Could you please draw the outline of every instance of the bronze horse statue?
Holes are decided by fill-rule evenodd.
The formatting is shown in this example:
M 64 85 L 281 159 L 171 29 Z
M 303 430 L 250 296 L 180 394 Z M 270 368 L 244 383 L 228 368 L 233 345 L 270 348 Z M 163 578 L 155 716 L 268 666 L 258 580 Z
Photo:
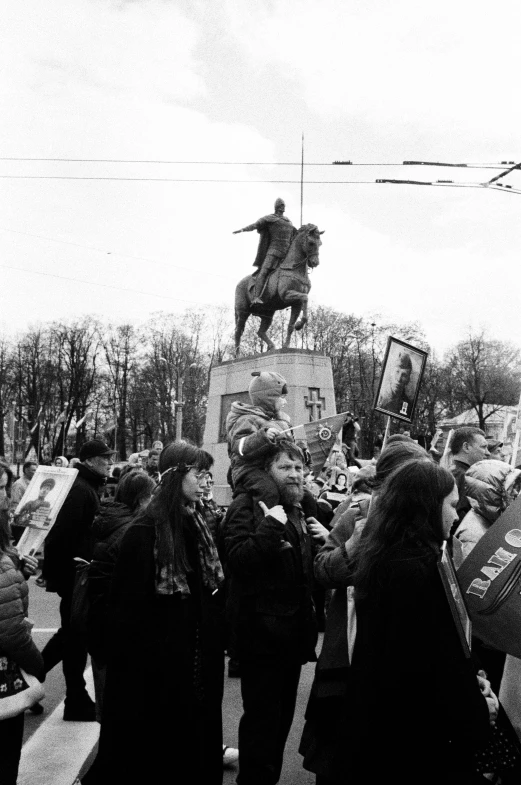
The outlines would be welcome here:
M 267 335 L 267 331 L 272 323 L 275 311 L 291 307 L 291 315 L 283 348 L 287 348 L 294 330 L 301 330 L 307 321 L 307 313 L 308 293 L 311 287 L 311 282 L 308 273 L 308 267 L 315 268 L 319 263 L 319 248 L 322 243 L 317 225 L 307 223 L 298 230 L 283 261 L 269 276 L 262 296 L 264 304 L 252 306 L 255 279 L 253 275 L 248 275 L 237 284 L 235 295 L 235 345 L 236 357 L 239 353 L 240 342 L 246 323 L 250 315 L 259 316 L 262 320 L 257 334 L 267 345 L 269 350 L 275 349 L 275 345 Z

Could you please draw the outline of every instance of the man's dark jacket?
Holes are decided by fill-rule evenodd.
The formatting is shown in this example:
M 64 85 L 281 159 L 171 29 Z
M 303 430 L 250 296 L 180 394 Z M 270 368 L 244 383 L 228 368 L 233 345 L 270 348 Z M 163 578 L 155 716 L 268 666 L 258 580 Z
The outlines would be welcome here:
M 241 662 L 286 663 L 303 663 L 316 659 L 314 649 L 317 637 L 316 624 L 311 594 L 314 586 L 312 565 L 314 552 L 313 542 L 307 530 L 302 512 L 299 507 L 284 507 L 289 519 L 285 525 L 270 516 L 264 517 L 260 507 L 254 510 L 253 499 L 246 493 L 237 496 L 229 508 L 223 524 L 225 559 L 229 583 L 227 598 L 227 616 L 236 636 L 238 657 Z M 292 546 L 281 549 L 283 541 Z
M 88 561 L 92 558 L 93 543 L 92 524 L 100 506 L 99 489 L 104 484 L 105 478 L 96 473 L 83 463 L 76 466 L 78 474 L 54 524 L 45 541 L 44 576 L 47 582 L 47 591 L 56 592 L 61 596 L 72 594 L 75 572 L 74 557 L 80 557 Z

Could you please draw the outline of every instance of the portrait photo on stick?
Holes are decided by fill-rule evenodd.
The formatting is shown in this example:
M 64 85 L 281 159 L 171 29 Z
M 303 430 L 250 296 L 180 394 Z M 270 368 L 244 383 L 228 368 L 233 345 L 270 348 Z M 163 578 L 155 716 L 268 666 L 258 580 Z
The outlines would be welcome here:
M 406 422 L 412 422 L 419 390 L 427 356 L 427 352 L 398 339 L 393 337 L 389 337 L 380 380 L 375 399 L 375 410 Z

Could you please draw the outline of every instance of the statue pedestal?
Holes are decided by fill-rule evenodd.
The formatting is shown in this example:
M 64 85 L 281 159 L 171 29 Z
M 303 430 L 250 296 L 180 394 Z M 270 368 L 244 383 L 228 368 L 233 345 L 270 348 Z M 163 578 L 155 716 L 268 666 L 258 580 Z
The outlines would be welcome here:
M 313 351 L 290 349 L 282 349 L 260 355 L 229 361 L 212 368 L 203 446 L 214 458 L 214 498 L 218 504 L 227 505 L 231 502 L 231 490 L 227 482 L 227 474 L 229 466 L 225 425 L 226 417 L 233 401 L 250 402 L 248 388 L 254 371 L 273 371 L 282 375 L 286 380 L 288 387 L 287 404 L 285 411 L 291 419 L 292 425 L 302 424 L 319 418 L 336 414 L 331 362 L 328 357 Z M 303 430 L 297 430 L 294 436 L 303 438 Z

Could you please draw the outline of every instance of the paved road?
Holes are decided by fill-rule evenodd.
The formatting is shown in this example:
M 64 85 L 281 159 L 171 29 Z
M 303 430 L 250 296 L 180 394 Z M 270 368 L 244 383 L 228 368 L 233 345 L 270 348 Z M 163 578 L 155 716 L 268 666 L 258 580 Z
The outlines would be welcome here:
M 303 718 L 314 670 L 314 665 L 307 665 L 303 670 L 299 691 L 295 720 L 288 742 L 281 780 L 281 785 L 312 785 L 315 781 L 314 776 L 302 769 L 300 756 L 297 751 L 303 724 Z M 35 625 L 33 632 L 37 645 L 42 648 L 59 624 L 59 599 L 56 594 L 49 593 L 36 585 L 33 578 L 29 581 L 30 589 L 29 615 Z M 64 682 L 61 666 L 57 666 L 47 677 L 46 683 L 45 714 L 38 716 L 26 712 L 25 729 L 25 740 L 37 733 L 42 723 L 46 721 L 55 707 L 64 699 Z M 237 731 L 242 709 L 240 693 L 240 680 L 226 677 L 223 713 L 224 741 L 230 746 L 237 747 Z M 224 771 L 223 785 L 232 785 L 235 781 L 237 769 Z M 36 781 L 25 785 L 39 785 Z M 74 755 L 74 749 L 69 754 Z

